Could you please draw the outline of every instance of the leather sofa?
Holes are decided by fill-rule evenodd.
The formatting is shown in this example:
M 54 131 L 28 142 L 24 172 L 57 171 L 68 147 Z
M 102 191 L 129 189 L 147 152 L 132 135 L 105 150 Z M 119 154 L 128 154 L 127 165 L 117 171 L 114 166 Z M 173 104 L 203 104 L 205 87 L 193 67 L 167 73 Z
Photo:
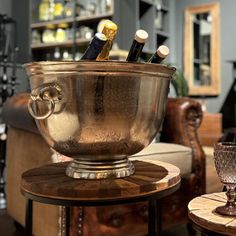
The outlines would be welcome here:
M 187 204 L 192 198 L 205 193 L 205 156 L 198 139 L 197 131 L 202 119 L 202 113 L 200 104 L 193 99 L 185 98 L 169 98 L 167 106 L 167 110 L 160 137 L 161 144 L 154 143 L 140 153 L 137 154 L 135 158 L 144 158 L 144 155 L 160 160 L 169 162 L 176 165 L 181 169 L 182 179 L 180 189 L 175 193 L 159 202 L 162 210 L 162 225 L 164 229 L 183 223 L 187 223 Z M 8 127 L 6 170 L 6 178 L 7 210 L 9 214 L 17 222 L 24 226 L 25 210 L 25 199 L 20 193 L 20 184 L 21 174 L 28 169 L 43 165 L 55 161 L 55 155 L 38 132 L 37 128 L 27 109 L 27 102 L 30 94 L 19 94 L 7 100 L 4 106 L 3 113 L 3 118 Z M 92 207 L 73 207 L 71 213 L 70 232 L 72 236 L 81 235 L 90 236 L 94 235 L 98 236 L 107 235 L 125 235 L 129 236 L 136 235 L 145 235 L 147 232 L 147 202 L 116 206 Z M 33 229 L 34 235 L 39 236 L 52 235 L 50 236 L 63 235 L 64 225 L 63 218 L 64 208 L 55 206 L 34 203 L 33 218 L 34 216 Z

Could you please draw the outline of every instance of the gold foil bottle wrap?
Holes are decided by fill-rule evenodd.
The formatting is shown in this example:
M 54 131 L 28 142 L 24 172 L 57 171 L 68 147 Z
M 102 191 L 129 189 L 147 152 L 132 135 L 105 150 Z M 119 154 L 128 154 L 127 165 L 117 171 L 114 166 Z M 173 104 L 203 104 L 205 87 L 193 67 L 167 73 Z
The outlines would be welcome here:
M 108 39 L 101 52 L 96 59 L 97 60 L 108 60 L 109 58 L 109 53 L 112 47 L 112 44 L 114 39 L 117 32 L 117 25 L 113 22 L 109 20 L 108 20 L 105 25 L 102 31 L 102 32 L 107 38 Z

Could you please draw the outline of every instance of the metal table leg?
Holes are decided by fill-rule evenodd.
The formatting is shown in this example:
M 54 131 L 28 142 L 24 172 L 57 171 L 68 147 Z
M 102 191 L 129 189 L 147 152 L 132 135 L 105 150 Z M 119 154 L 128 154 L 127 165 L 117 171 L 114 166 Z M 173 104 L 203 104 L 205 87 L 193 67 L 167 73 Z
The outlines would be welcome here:
M 25 236 L 32 236 L 32 230 L 33 214 L 33 201 L 29 199 L 27 199 L 26 204 L 26 208 L 25 223 Z
M 66 211 L 65 217 L 66 219 L 65 218 L 66 226 L 66 236 L 69 236 L 70 234 L 70 207 L 65 207 Z
M 157 200 L 154 198 L 150 198 L 149 203 L 148 223 L 148 235 L 151 236 L 160 236 L 162 231 L 161 226 L 161 208 L 160 204 L 157 204 Z
M 156 223 L 157 231 L 157 235 L 160 236 L 162 235 L 162 207 L 161 200 L 157 200 L 156 203 Z

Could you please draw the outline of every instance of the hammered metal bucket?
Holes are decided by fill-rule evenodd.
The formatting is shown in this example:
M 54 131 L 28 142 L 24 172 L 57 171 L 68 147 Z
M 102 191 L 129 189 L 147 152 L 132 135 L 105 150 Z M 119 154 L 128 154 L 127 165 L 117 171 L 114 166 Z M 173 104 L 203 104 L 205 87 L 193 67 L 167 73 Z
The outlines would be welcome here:
M 170 81 L 175 70 L 164 65 L 132 63 L 113 61 L 80 61 L 76 62 L 36 62 L 24 65 L 29 76 L 32 91 L 28 106 L 30 113 L 34 117 L 39 130 L 49 145 L 59 153 L 74 158 L 66 170 L 66 174 L 74 178 L 97 179 L 114 177 L 116 178 L 128 176 L 134 173 L 134 167 L 127 157 L 139 152 L 151 142 L 157 133 L 162 123 L 164 117 Z

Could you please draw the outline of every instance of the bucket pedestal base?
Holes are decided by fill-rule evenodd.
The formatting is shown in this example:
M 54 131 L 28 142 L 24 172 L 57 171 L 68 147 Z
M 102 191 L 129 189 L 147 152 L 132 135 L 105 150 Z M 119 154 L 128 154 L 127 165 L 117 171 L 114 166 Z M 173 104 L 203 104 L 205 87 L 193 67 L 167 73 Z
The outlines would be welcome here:
M 99 179 L 116 178 L 120 178 L 129 176 L 133 174 L 135 170 L 135 168 L 133 164 L 128 158 L 124 158 L 124 159 L 114 161 L 100 161 L 98 162 L 92 161 L 74 160 L 70 163 L 69 164 L 66 169 L 66 175 L 73 178 L 80 179 Z

